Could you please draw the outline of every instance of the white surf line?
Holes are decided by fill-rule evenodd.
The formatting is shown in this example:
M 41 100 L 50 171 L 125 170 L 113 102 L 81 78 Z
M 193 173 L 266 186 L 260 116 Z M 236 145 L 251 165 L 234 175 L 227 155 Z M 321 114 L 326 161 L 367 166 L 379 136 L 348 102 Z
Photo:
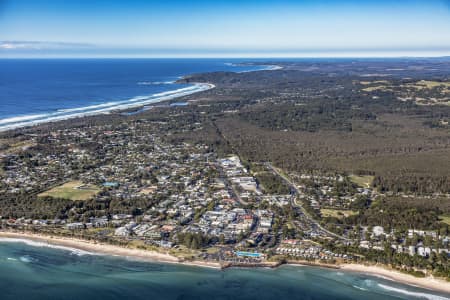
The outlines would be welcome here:
M 261 67 L 261 69 L 251 70 L 238 71 L 234 73 L 245 73 L 263 71 L 272 71 L 279 70 L 283 69 L 283 67 L 279 65 L 256 65 L 258 64 L 252 65 L 241 64 L 229 63 L 225 63 L 225 65 L 238 67 L 239 66 L 252 66 Z
M 77 108 L 61 109 L 53 113 L 37 115 L 21 116 L 0 120 L 0 132 L 20 128 L 34 126 L 39 124 L 60 121 L 74 118 L 90 116 L 102 114 L 107 114 L 113 111 L 140 107 L 189 95 L 211 89 L 215 87 L 213 84 L 207 83 L 193 83 L 193 86 L 187 87 L 165 92 L 154 94 L 147 96 L 137 96 L 124 101 L 111 102 Z
M 41 118 L 46 116 L 46 114 L 35 114 L 33 115 L 28 115 L 13 117 L 6 118 L 4 119 L 0 119 L 0 124 L 5 124 L 18 122 L 22 121 L 26 121 L 34 119 Z
M 136 84 L 138 85 L 155 85 L 172 84 L 176 82 L 174 81 L 153 81 L 155 82 L 151 81 L 141 81 Z
M 421 299 L 440 300 L 448 300 L 449 298 L 432 294 L 426 293 L 409 291 L 404 289 L 393 287 L 383 284 L 379 283 L 378 286 L 385 290 L 402 294 L 415 297 Z
M 34 247 L 43 247 L 61 250 L 67 251 L 71 253 L 79 256 L 86 255 L 100 255 L 100 254 L 83 250 L 80 249 L 67 246 L 57 245 L 40 241 L 36 241 L 29 239 L 23 238 L 19 238 L 1 237 L 0 239 L 0 243 L 21 243 Z

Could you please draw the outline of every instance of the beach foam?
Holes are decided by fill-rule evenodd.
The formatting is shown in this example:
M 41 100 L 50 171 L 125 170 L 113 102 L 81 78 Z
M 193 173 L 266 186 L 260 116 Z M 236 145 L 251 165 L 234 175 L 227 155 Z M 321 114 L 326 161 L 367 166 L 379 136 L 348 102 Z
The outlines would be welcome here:
M 95 109 L 100 108 L 107 107 L 115 105 L 117 105 L 117 103 L 122 103 L 120 102 L 109 102 L 105 103 L 102 103 L 102 104 L 87 106 L 83 107 L 64 109 L 60 109 L 56 111 L 66 113 L 71 112 L 82 111 L 91 109 Z M 121 101 L 124 102 L 126 101 Z
M 35 241 L 27 239 L 13 238 L 8 238 L 10 237 L 7 238 L 0 238 L 0 243 L 23 243 L 30 246 L 37 247 L 43 247 L 62 250 L 71 252 L 70 253 L 70 254 L 79 256 L 88 255 L 101 255 L 99 254 L 82 250 L 65 246 L 56 245 L 43 242 Z M 32 258 L 28 256 L 24 256 L 19 259 L 24 262 L 31 262 Z
M 164 92 L 159 93 L 152 95 L 156 97 L 161 97 L 165 96 L 172 95 L 180 93 L 184 93 L 189 91 L 193 91 L 198 89 L 198 86 L 195 85 L 193 86 L 182 88 L 175 90 Z
M 10 261 L 17 261 L 17 259 L 15 258 L 8 257 L 7 260 Z
M 259 71 L 266 71 L 279 70 L 283 69 L 283 67 L 278 65 L 250 65 L 252 66 L 259 67 L 259 69 L 251 70 L 247 70 L 236 72 L 239 73 L 245 73 Z M 243 66 L 247 66 L 246 64 L 238 63 L 233 63 L 227 62 L 229 63 L 224 63 L 224 65 L 236 67 Z
M 385 290 L 402 294 L 414 297 L 421 299 L 438 300 L 446 300 L 450 299 L 442 296 L 419 292 L 414 292 L 399 288 L 397 288 L 390 286 L 382 284 L 378 284 L 378 286 Z
M 38 260 L 28 255 L 24 255 L 26 256 L 21 256 L 19 259 L 21 262 L 28 263 L 36 262 Z
M 160 93 L 153 94 L 148 96 L 138 96 L 122 101 L 110 102 L 82 107 L 75 108 L 61 109 L 55 112 L 46 114 L 19 116 L 0 120 L 0 131 L 4 131 L 18 128 L 31 126 L 49 122 L 61 121 L 66 119 L 110 113 L 111 111 L 122 110 L 139 107 L 163 101 L 171 100 L 176 98 L 193 94 L 199 92 L 205 91 L 214 87 L 214 85 L 205 83 L 196 83 L 191 86 Z
M 279 70 L 283 69 L 283 67 L 276 65 L 266 65 L 261 68 L 262 69 L 254 70 L 248 70 L 237 72 L 240 73 L 245 73 L 259 71 L 272 71 Z
M 4 124 L 20 122 L 25 121 L 31 120 L 44 117 L 47 115 L 45 114 L 35 114 L 33 115 L 29 115 L 14 117 L 2 119 L 0 119 L 0 124 Z
M 176 82 L 173 81 L 162 81 L 164 82 L 158 81 L 154 82 L 150 81 L 140 81 L 142 82 L 137 82 L 138 85 L 157 85 L 168 84 L 172 84 Z
M 368 289 L 355 285 L 352 285 L 353 287 L 359 290 L 366 291 L 368 291 Z

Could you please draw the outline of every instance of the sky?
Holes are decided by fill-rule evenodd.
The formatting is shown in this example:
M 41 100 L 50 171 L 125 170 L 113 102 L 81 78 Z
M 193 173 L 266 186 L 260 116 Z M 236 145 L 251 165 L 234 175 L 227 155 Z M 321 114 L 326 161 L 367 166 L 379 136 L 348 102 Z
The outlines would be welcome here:
M 194 0 L 174 1 L 102 0 L 73 1 L 69 0 L 0 0 L 0 58 L 23 57 L 329 57 L 386 56 L 450 56 L 450 0 L 333 0 L 299 0 L 295 1 L 273 0 Z

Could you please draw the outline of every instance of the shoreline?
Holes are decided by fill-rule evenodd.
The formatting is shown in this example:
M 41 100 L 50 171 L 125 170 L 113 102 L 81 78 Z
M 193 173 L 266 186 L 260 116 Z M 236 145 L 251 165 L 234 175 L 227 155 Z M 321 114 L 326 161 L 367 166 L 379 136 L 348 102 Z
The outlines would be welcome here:
M 34 113 L 27 115 L 21 115 L 0 119 L 0 133 L 15 130 L 34 127 L 42 124 L 60 122 L 72 119 L 90 117 L 103 114 L 108 114 L 116 112 L 125 112 L 131 109 L 136 109 L 140 110 L 149 105 L 171 101 L 181 97 L 188 96 L 215 88 L 214 84 L 206 82 L 193 82 L 187 87 L 154 94 L 146 96 L 138 96 L 125 100 L 113 102 L 108 102 L 88 105 L 83 107 L 60 109 L 54 112 L 44 113 Z M 241 71 L 236 73 L 280 70 L 284 67 L 277 65 L 260 65 L 263 69 L 255 70 Z M 180 77 L 180 79 L 187 78 L 189 74 Z M 177 80 L 169 83 L 176 84 Z
M 52 236 L 41 234 L 0 231 L 0 242 L 20 242 L 39 247 L 47 247 L 70 251 L 83 251 L 79 254 L 100 255 L 104 255 L 145 262 L 177 264 L 195 267 L 205 267 L 220 270 L 230 267 L 219 262 L 213 262 L 196 260 L 190 261 L 183 260 L 175 256 L 165 253 L 154 251 L 122 247 L 100 242 L 90 241 L 75 238 L 71 238 Z M 407 285 L 426 289 L 432 291 L 450 293 L 450 283 L 442 279 L 434 278 L 430 276 L 422 278 L 418 278 L 380 265 L 366 265 L 353 263 L 334 265 L 298 261 L 298 262 L 291 261 L 286 264 L 271 264 L 244 266 L 235 266 L 238 267 L 250 268 L 267 267 L 276 268 L 284 265 L 297 267 L 301 266 L 324 268 L 374 276 L 395 282 Z
M 258 66 L 263 66 L 265 67 L 259 70 L 252 70 L 240 71 L 236 73 L 247 73 L 251 72 L 266 71 L 273 71 L 285 69 L 282 66 L 273 64 L 269 64 L 267 65 L 255 65 Z
M 218 263 L 203 261 L 189 261 L 183 260 L 175 256 L 165 253 L 154 251 L 123 247 L 100 242 L 86 240 L 75 238 L 70 238 L 40 234 L 28 233 L 21 233 L 0 231 L 0 237 L 0 242 L 21 242 L 32 246 L 43 247 L 48 247 L 63 250 L 76 252 L 81 251 L 80 254 L 97 255 L 105 255 L 113 257 L 120 257 L 140 261 L 158 263 L 172 263 L 183 265 L 214 268 L 219 270 L 223 267 Z M 9 241 L 4 240 L 2 241 L 1 239 L 8 239 Z
M 367 265 L 351 263 L 349 264 L 345 264 L 339 265 L 339 270 L 358 273 L 361 274 L 367 274 L 384 279 L 396 282 L 405 284 L 416 287 L 427 289 L 431 291 L 436 291 L 441 292 L 450 293 L 450 283 L 442 279 L 431 277 L 433 276 L 428 276 L 421 278 L 417 277 L 394 270 L 381 265 Z
M 88 117 L 115 112 L 125 111 L 131 109 L 146 107 L 145 106 L 172 100 L 182 97 L 209 90 L 215 88 L 215 85 L 211 83 L 191 83 L 189 87 L 172 90 L 143 97 L 135 97 L 124 101 L 112 102 L 67 109 L 60 109 L 56 112 L 44 114 L 34 114 L 12 117 L 4 119 L 0 119 L 0 132 L 5 132 L 18 129 L 29 128 L 43 124 L 64 121 L 71 119 Z

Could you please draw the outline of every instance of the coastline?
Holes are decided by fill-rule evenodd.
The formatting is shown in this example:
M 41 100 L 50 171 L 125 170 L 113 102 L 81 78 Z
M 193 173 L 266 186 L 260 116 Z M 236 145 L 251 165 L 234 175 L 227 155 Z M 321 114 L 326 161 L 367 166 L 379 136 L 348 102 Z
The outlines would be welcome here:
M 277 65 L 272 64 L 268 65 L 260 65 L 265 67 L 259 70 L 254 70 L 240 71 L 236 73 L 239 73 L 257 72 L 259 71 L 271 71 L 282 70 L 283 68 L 284 67 Z
M 177 264 L 196 267 L 204 267 L 218 269 L 223 269 L 229 267 L 218 262 L 212 262 L 196 260 L 190 261 L 186 261 L 167 253 L 129 248 L 104 243 L 73 238 L 69 238 L 30 233 L 23 233 L 0 231 L 0 242 L 21 242 L 36 246 L 45 247 L 50 247 L 72 251 L 82 251 L 81 254 L 100 255 L 105 255 L 147 262 Z M 450 293 L 450 283 L 442 279 L 434 278 L 430 276 L 424 278 L 420 278 L 381 266 L 373 265 L 365 265 L 352 263 L 348 264 L 332 265 L 299 261 L 297 262 L 288 262 L 287 265 L 292 266 L 306 266 L 332 269 L 374 276 L 389 280 L 395 282 L 439 292 Z M 284 264 L 273 264 L 275 268 Z M 260 266 L 253 265 L 248 267 L 256 268 Z M 270 267 L 267 264 L 260 267 Z
M 143 109 L 145 106 L 168 101 L 206 91 L 215 88 L 214 84 L 206 82 L 192 82 L 186 87 L 159 93 L 153 94 L 146 96 L 137 96 L 126 100 L 89 105 L 84 107 L 61 109 L 51 113 L 38 113 L 26 115 L 21 115 L 0 119 L 0 133 L 17 129 L 28 128 L 47 123 L 51 123 L 63 121 L 71 119 L 88 117 L 116 112 L 126 111 L 132 109 Z M 282 70 L 284 67 L 277 65 L 259 65 L 263 68 L 256 70 L 240 71 L 235 73 L 253 72 Z M 189 74 L 180 77 L 180 79 L 187 78 Z M 177 83 L 177 81 L 168 83 L 171 84 Z
M 2 239 L 8 239 L 9 241 L 2 240 L 5 242 L 20 242 L 40 247 L 51 247 L 63 250 L 74 251 L 81 251 L 81 254 L 100 255 L 106 255 L 116 257 L 121 257 L 141 261 L 150 262 L 173 263 L 184 265 L 193 266 L 206 267 L 220 269 L 221 265 L 218 263 L 203 261 L 185 261 L 167 253 L 162 253 L 155 251 L 144 250 L 112 245 L 105 243 L 90 241 L 74 238 L 70 238 L 55 236 L 51 236 L 39 234 L 10 232 L 0 231 L 0 243 Z
M 35 114 L 27 116 L 18 116 L 5 119 L 0 119 L 0 132 L 35 126 L 41 124 L 68 120 L 69 119 L 80 118 L 104 114 L 108 114 L 115 111 L 123 111 L 135 108 L 140 108 L 148 105 L 167 101 L 205 91 L 215 88 L 215 85 L 211 83 L 192 83 L 189 87 L 172 90 L 165 92 L 150 95 L 146 97 L 137 97 L 123 101 L 106 103 L 70 109 L 61 109 L 53 113 L 45 114 Z
M 339 269 L 345 271 L 367 274 L 396 282 L 403 283 L 409 285 L 427 289 L 441 292 L 450 293 L 450 282 L 440 279 L 429 276 L 422 278 L 415 277 L 411 275 L 402 273 L 393 269 L 389 269 L 383 266 L 379 265 L 369 265 L 355 264 L 352 263 L 348 264 L 341 264 Z

